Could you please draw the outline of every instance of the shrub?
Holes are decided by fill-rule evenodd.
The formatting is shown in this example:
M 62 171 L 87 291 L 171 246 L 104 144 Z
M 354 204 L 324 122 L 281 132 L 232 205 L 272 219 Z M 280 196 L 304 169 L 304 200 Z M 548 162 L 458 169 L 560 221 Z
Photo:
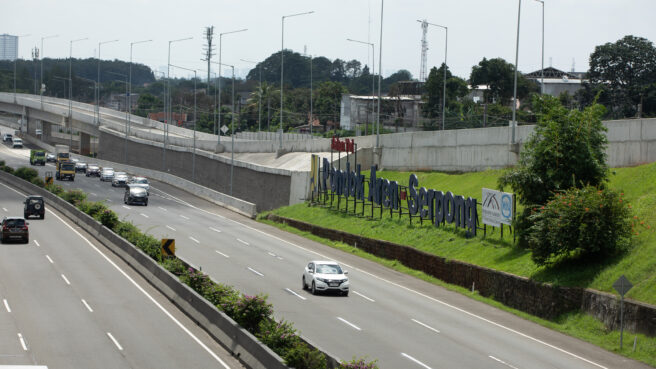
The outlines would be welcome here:
M 89 202 L 90 205 L 87 211 L 86 211 L 90 216 L 94 217 L 105 210 L 107 210 L 107 206 L 102 202 Z
M 529 218 L 532 224 L 528 230 L 528 244 L 532 252 L 532 258 L 536 264 L 541 265 L 551 264 L 561 258 L 576 255 L 610 255 L 628 244 L 631 232 L 630 211 L 621 194 L 609 189 L 601 189 L 591 186 L 587 186 L 581 189 L 574 188 L 557 195 L 544 206 L 532 208 Z
M 45 184 L 44 180 L 38 177 L 36 177 L 32 179 L 31 182 L 33 184 L 43 188 L 45 185 Z
M 231 286 L 215 283 L 210 281 L 203 291 L 203 297 L 211 303 L 216 306 L 220 306 L 224 301 L 235 301 L 239 299 L 240 293 Z
M 108 209 L 106 209 L 99 214 L 98 220 L 106 227 L 113 230 L 119 223 L 119 220 L 117 214 L 112 211 Z
M 177 276 L 182 276 L 185 272 L 185 266 L 180 259 L 174 257 L 170 257 L 168 258 L 164 258 L 161 264 L 167 270 L 173 274 Z
M 252 333 L 256 333 L 257 329 L 262 321 L 269 318 L 273 312 L 273 308 L 271 304 L 267 302 L 267 295 L 254 295 L 256 296 L 243 295 L 237 303 L 234 319 L 240 326 Z
M 77 189 L 73 189 L 75 190 L 70 190 L 61 195 L 62 198 L 68 202 L 76 206 L 80 203 L 86 200 L 87 196 L 86 193 L 81 190 Z
M 14 175 L 27 181 L 33 181 L 31 180 L 38 177 L 38 171 L 32 168 L 25 167 L 21 167 L 14 171 Z
M 353 358 L 352 360 L 348 362 L 342 361 L 336 369 L 378 369 L 377 360 L 372 361 L 367 363 L 365 358 L 361 358 L 357 359 Z
M 259 330 L 256 336 L 260 341 L 282 357 L 291 349 L 300 342 L 292 323 L 284 321 L 278 322 L 271 319 L 265 319 L 260 323 Z
M 136 244 L 138 238 L 141 234 L 140 230 L 136 226 L 130 222 L 123 221 L 116 225 L 114 231 L 119 235 L 127 240 L 132 244 Z M 99 216 L 103 213 L 101 212 L 97 214 Z
M 54 183 L 49 185 L 44 186 L 45 189 L 56 195 L 61 197 L 62 195 L 65 191 L 61 185 L 55 184 Z
M 187 272 L 181 276 L 181 280 L 195 291 L 202 295 L 210 282 L 211 284 L 209 277 L 202 272 L 192 268 L 188 268 Z
M 4 167 L 6 163 L 4 160 L 0 160 L 0 167 Z
M 157 239 L 150 235 L 146 234 L 140 234 L 140 238 L 139 236 L 135 244 L 135 245 L 143 251 L 153 259 L 158 260 L 160 256 L 161 252 L 161 242 Z
M 12 167 L 6 166 L 2 166 L 0 169 L 1 169 L 6 172 L 12 174 L 14 173 L 14 171 Z
M 310 348 L 307 344 L 300 342 L 286 352 L 283 358 L 287 366 L 297 369 L 323 369 L 327 368 L 327 363 L 325 355 L 321 352 L 315 349 Z

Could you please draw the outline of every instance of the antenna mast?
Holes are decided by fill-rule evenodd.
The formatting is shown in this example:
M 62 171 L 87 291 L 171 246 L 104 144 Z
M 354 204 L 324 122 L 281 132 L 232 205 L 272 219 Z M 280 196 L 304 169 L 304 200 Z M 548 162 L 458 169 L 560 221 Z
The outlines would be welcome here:
M 422 34 L 422 38 L 421 43 L 422 47 L 421 58 L 420 74 L 419 79 L 420 81 L 425 82 L 427 78 L 427 57 L 428 43 L 426 37 L 428 28 L 428 24 L 426 20 L 421 21 Z
M 206 43 L 204 46 L 203 54 L 204 58 L 203 61 L 207 61 L 208 66 L 207 67 L 207 73 L 208 93 L 209 95 L 210 77 L 210 69 L 211 58 L 215 55 L 214 50 L 214 46 L 212 42 L 213 40 L 214 26 L 210 26 L 205 28 Z

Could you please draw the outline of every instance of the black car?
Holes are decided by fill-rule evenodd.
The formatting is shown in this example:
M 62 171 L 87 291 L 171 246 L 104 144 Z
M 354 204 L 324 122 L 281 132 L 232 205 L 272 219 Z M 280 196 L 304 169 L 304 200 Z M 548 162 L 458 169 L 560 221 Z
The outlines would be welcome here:
M 30 195 L 25 198 L 24 204 L 24 217 L 26 220 L 30 216 L 37 216 L 41 219 L 44 219 L 45 213 L 45 204 L 44 200 L 42 196 L 34 195 Z
M 100 175 L 100 167 L 96 164 L 89 164 L 86 169 L 85 175 L 88 177 L 93 176 L 99 177 Z
M 48 153 L 46 156 L 46 162 L 56 162 L 57 160 L 56 155 L 52 153 Z
M 28 227 L 29 223 L 23 218 L 19 217 L 5 217 L 0 225 L 1 235 L 0 240 L 3 244 L 9 240 L 21 239 L 25 243 L 29 243 L 29 232 Z
M 148 196 L 147 192 L 144 188 L 127 185 L 124 196 L 124 203 L 129 205 L 132 204 L 142 204 L 147 207 L 148 203 Z

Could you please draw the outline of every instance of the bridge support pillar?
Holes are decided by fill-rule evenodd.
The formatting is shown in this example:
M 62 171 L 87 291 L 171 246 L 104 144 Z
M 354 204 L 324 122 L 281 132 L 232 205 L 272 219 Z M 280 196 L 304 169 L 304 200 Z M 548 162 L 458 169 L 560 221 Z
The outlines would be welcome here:
M 80 144 L 79 151 L 80 155 L 82 155 L 86 156 L 90 154 L 91 139 L 90 135 L 86 133 L 80 132 Z
M 44 142 L 48 143 L 51 141 L 52 123 L 44 121 L 42 121 L 42 133 L 41 140 Z

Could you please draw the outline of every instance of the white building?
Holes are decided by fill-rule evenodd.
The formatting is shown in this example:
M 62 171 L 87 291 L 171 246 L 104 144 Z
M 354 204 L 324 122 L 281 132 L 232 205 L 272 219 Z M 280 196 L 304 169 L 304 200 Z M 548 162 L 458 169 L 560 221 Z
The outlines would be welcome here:
M 0 37 L 0 60 L 7 60 L 12 61 L 18 58 L 18 36 L 14 36 L 6 34 L 2 34 Z
M 552 67 L 548 67 L 544 69 L 544 73 L 540 70 L 524 75 L 524 77 L 530 80 L 536 81 L 538 85 L 541 85 L 543 76 L 544 78 L 544 93 L 553 96 L 559 96 L 562 92 L 566 92 L 573 96 L 582 86 L 583 79 L 582 78 L 583 73 L 577 72 L 568 73 Z

